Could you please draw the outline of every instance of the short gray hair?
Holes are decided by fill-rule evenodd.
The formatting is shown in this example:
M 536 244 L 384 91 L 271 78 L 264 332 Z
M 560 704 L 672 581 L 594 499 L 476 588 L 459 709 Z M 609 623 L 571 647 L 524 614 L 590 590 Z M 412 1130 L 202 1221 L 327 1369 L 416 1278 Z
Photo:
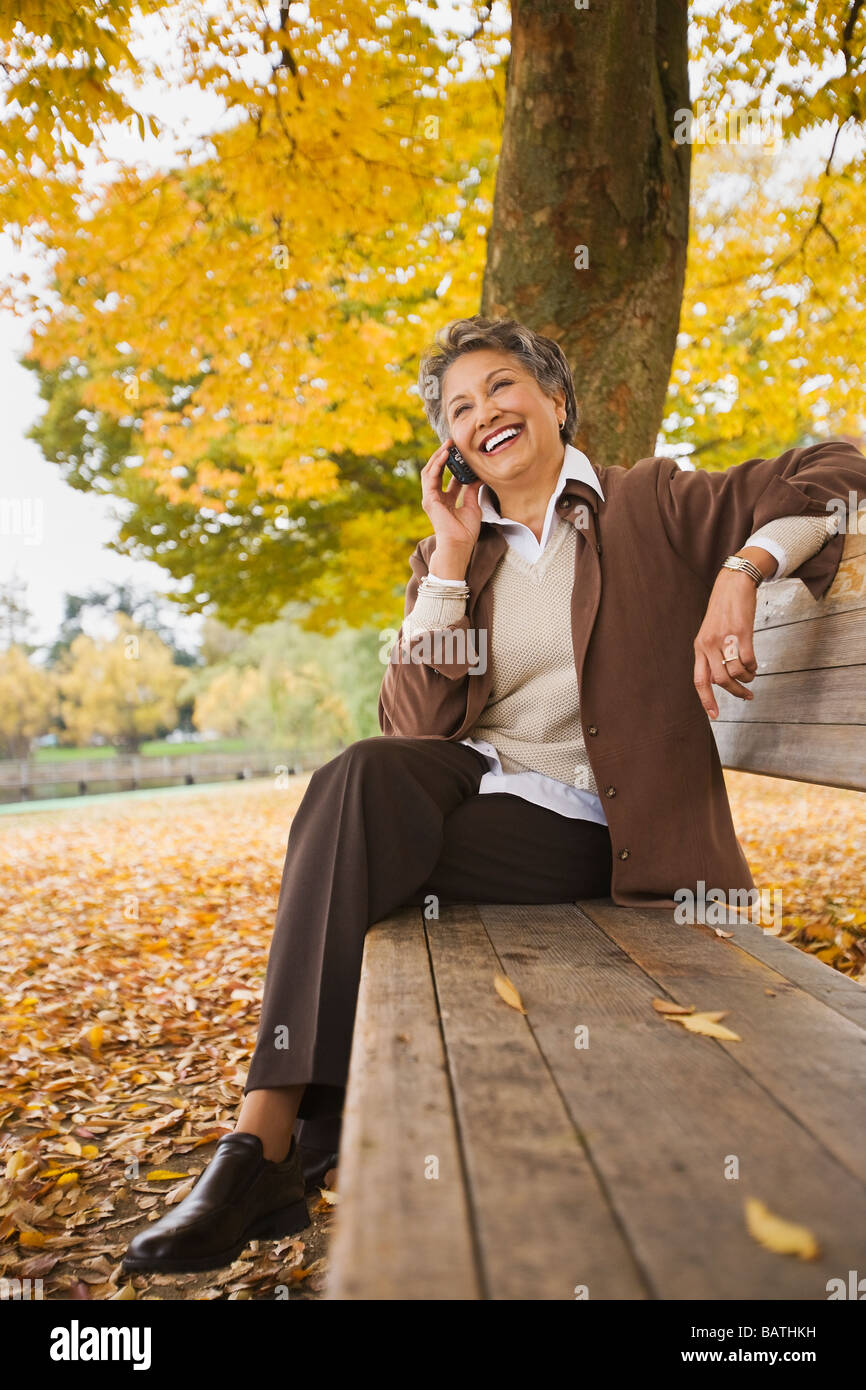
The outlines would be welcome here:
M 442 392 L 443 380 L 448 369 L 462 354 L 481 349 L 497 350 L 511 354 L 531 373 L 546 394 L 552 395 L 561 390 L 565 393 L 566 413 L 559 435 L 566 444 L 572 443 L 578 423 L 579 413 L 571 370 L 560 345 L 513 319 L 491 318 L 475 315 L 468 318 L 453 320 L 437 332 L 434 345 L 421 357 L 418 385 L 427 418 L 441 442 L 449 433 Z

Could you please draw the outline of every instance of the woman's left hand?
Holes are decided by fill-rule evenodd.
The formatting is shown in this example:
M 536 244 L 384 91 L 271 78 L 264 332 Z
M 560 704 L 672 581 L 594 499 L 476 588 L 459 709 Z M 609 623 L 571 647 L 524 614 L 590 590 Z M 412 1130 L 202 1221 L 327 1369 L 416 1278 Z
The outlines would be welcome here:
M 724 568 L 716 579 L 702 625 L 694 641 L 695 659 L 694 682 L 703 706 L 711 718 L 716 718 L 719 712 L 712 685 L 720 685 L 738 698 L 752 699 L 754 694 L 739 682 L 753 680 L 758 668 L 753 645 L 753 636 L 757 599 L 757 586 L 747 574 Z

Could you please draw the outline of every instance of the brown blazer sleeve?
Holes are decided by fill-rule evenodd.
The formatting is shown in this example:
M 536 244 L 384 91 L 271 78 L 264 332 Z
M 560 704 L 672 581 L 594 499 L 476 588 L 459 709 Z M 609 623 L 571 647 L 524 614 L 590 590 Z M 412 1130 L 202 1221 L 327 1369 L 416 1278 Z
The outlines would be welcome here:
M 442 634 L 455 633 L 453 641 L 444 640 L 438 650 L 420 634 L 408 646 L 404 645 L 402 628 L 390 652 L 379 696 L 378 715 L 380 728 L 385 735 L 412 737 L 454 737 L 465 720 L 470 669 L 478 660 L 469 634 L 470 618 L 465 614 L 458 622 L 439 630 Z M 412 574 L 405 593 L 404 616 L 412 612 L 416 601 L 420 580 L 428 571 L 429 557 L 435 546 L 435 535 L 419 542 L 409 561 Z
M 720 472 L 682 470 L 670 460 L 663 460 L 657 476 L 658 501 L 663 524 L 671 546 L 691 570 L 711 589 L 726 557 L 740 549 L 752 533 L 769 520 L 785 516 L 808 514 L 830 517 L 842 504 L 855 506 L 866 497 L 866 458 L 850 441 L 832 440 L 809 446 L 792 448 L 771 459 L 751 459 Z M 787 577 L 802 579 L 816 600 L 824 594 L 835 577 L 845 540 L 845 520 L 841 521 L 838 533 Z

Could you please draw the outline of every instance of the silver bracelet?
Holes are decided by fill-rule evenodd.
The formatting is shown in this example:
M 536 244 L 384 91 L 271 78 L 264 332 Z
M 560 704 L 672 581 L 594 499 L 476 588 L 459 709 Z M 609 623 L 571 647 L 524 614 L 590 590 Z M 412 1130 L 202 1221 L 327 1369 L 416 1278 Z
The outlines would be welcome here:
M 464 584 L 460 587 L 452 585 L 445 585 L 437 582 L 437 577 L 428 574 L 423 576 L 419 584 L 419 593 L 423 592 L 435 598 L 449 598 L 468 599 L 470 592 L 468 585 Z
M 727 556 L 722 567 L 734 570 L 741 570 L 747 573 L 754 581 L 756 586 L 760 586 L 764 581 L 764 576 L 758 568 L 754 564 L 744 557 L 735 555 Z

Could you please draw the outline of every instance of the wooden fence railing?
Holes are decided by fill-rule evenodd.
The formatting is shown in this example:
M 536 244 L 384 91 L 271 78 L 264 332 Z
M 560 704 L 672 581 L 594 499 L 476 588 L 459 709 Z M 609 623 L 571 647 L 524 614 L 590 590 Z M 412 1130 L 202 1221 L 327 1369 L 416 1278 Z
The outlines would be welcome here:
M 291 773 L 313 770 L 341 750 L 332 748 L 319 750 L 277 750 L 242 753 L 192 753 L 149 756 L 143 754 L 49 762 L 16 759 L 0 763 L 0 802 L 27 800 L 37 796 L 81 795 L 97 790 L 127 790 L 179 783 L 192 784 L 279 774 L 281 770 Z

